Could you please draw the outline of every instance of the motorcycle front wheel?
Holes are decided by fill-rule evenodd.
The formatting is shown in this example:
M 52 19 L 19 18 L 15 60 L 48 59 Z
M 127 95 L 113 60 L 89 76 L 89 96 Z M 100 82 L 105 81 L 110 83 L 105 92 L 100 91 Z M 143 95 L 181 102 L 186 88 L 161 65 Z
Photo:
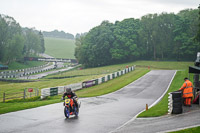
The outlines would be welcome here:
M 64 114 L 66 118 L 69 118 L 70 115 L 69 110 L 66 106 L 64 109 Z

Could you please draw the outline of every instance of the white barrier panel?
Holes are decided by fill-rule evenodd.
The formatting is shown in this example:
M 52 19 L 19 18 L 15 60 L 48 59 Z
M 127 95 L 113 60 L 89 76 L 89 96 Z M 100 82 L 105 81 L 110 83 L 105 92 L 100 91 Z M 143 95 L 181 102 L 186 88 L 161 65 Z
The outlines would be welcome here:
M 102 82 L 102 78 L 98 78 L 98 84 L 101 84 Z
M 110 75 L 110 80 L 114 79 L 112 78 L 112 74 L 108 74 Z
M 64 86 L 66 87 L 64 88 L 70 88 L 74 91 L 75 90 L 82 89 L 82 81 L 81 83 L 77 83 Z
M 78 83 L 72 84 L 71 85 L 72 90 L 75 90 L 82 89 L 82 82 Z
M 119 72 L 119 76 L 121 76 L 121 74 L 122 76 L 121 71 L 117 71 Z
M 118 76 L 116 71 L 114 74 L 115 74 L 115 78 L 119 77 Z
M 58 94 L 63 94 L 65 90 L 64 91 L 64 86 L 58 86 Z
M 41 89 L 41 99 L 43 99 L 48 96 L 50 96 L 50 88 L 43 88 L 45 89 Z
M 132 66 L 132 72 L 134 70 L 134 66 Z
M 125 74 L 125 70 L 122 70 L 121 74 L 124 75 Z
M 124 74 L 126 74 L 126 70 L 124 68 L 123 73 Z
M 109 81 L 108 80 L 108 76 L 106 74 L 105 78 L 105 82 Z

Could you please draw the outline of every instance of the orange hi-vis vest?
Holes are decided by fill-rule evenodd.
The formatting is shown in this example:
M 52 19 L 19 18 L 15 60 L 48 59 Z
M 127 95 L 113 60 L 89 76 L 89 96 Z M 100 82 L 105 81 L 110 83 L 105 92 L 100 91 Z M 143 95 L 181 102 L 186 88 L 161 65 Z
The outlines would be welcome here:
M 193 87 L 192 82 L 191 82 L 188 80 L 187 79 L 179 90 L 183 90 L 183 98 L 193 97 Z

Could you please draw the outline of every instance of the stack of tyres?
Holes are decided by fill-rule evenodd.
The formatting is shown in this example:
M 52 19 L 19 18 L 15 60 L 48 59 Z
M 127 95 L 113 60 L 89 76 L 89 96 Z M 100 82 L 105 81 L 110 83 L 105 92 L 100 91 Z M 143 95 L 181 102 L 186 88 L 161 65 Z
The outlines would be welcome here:
M 168 114 L 171 114 L 172 112 L 172 101 L 173 103 L 172 98 L 172 94 L 171 93 L 167 93 L 169 94 L 168 101 Z
M 172 114 L 181 114 L 183 112 L 182 105 L 183 101 L 182 103 L 182 91 L 176 91 L 171 93 L 172 97 Z

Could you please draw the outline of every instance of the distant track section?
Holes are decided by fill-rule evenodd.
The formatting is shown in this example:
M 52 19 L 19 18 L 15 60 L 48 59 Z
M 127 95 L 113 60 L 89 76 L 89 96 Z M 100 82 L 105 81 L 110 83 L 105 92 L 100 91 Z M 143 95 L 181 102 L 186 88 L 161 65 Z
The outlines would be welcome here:
M 40 61 L 53 62 L 63 62 L 74 63 L 78 63 L 76 59 L 71 59 L 57 58 L 46 58 L 32 57 L 24 57 L 24 61 Z

